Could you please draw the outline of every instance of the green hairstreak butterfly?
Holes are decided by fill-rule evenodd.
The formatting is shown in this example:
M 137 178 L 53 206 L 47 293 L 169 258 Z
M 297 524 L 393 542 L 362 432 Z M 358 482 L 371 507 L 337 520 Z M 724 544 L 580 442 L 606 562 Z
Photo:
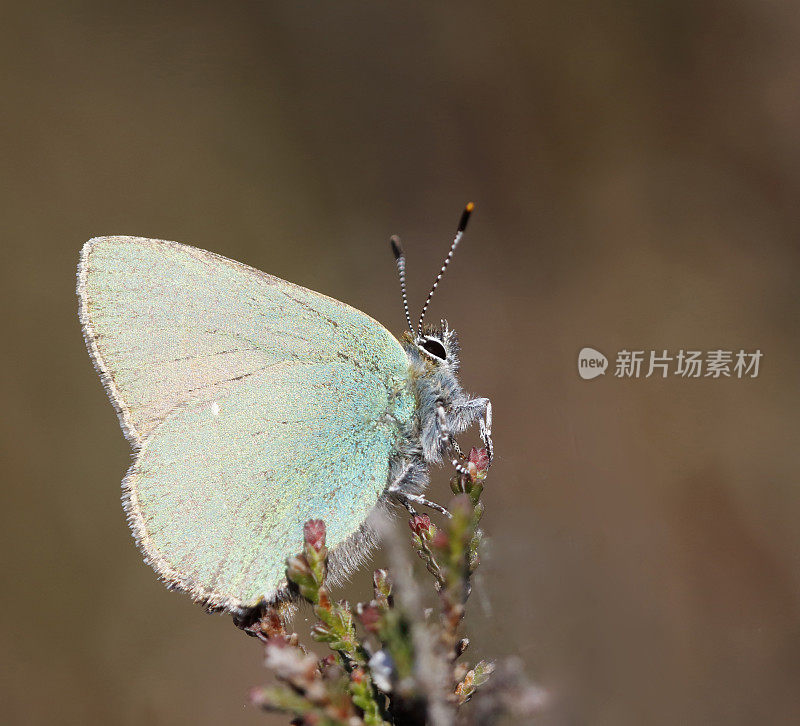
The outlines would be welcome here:
M 399 340 L 373 318 L 341 302 L 215 254 L 176 242 L 133 237 L 97 237 L 84 244 L 78 268 L 79 314 L 87 347 L 136 456 L 123 482 L 123 502 L 133 534 L 146 559 L 168 586 L 185 591 L 208 608 L 238 612 L 284 596 L 286 558 L 298 550 L 303 522 L 311 518 L 325 520 L 333 579 L 344 575 L 361 560 L 374 539 L 373 518 L 391 498 L 406 504 L 423 503 L 429 465 L 448 457 L 459 468 L 462 455 L 453 437 L 477 421 L 484 443 L 491 453 L 491 405 L 487 398 L 470 398 L 458 383 L 458 338 L 443 320 L 440 328 L 423 325 L 430 300 L 462 236 L 472 207 L 470 203 L 462 215 L 457 234 L 415 326 L 411 322 L 405 294 L 405 258 L 396 237 L 392 242 L 401 282 L 408 330 Z

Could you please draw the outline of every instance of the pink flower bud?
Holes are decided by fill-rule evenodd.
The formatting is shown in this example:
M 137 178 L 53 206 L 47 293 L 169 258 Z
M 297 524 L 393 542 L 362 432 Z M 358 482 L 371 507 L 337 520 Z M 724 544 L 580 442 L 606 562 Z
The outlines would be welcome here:
M 409 525 L 412 531 L 417 535 L 422 536 L 428 533 L 431 527 L 431 521 L 429 515 L 413 515 L 409 521 Z
M 474 464 L 478 472 L 485 472 L 489 466 L 489 456 L 487 451 L 485 448 L 477 449 L 474 446 L 469 453 L 468 461 Z
M 361 621 L 365 629 L 370 632 L 377 632 L 380 619 L 380 613 L 377 607 L 370 605 L 366 605 L 360 610 L 359 615 Z
M 318 593 L 318 606 L 325 610 L 330 610 L 331 606 L 331 602 L 329 594 L 325 587 L 320 587 Z
M 323 520 L 317 520 L 311 519 L 306 522 L 304 526 L 304 534 L 305 542 L 318 552 L 325 546 L 326 528 Z

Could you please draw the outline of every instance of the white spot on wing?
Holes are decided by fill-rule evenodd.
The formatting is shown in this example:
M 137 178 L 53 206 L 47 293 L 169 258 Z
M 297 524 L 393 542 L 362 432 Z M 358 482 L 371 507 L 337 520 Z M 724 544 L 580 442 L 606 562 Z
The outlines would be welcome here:
M 220 412 L 220 408 L 219 404 L 216 401 L 212 403 L 211 407 L 211 411 L 213 416 L 218 416 Z

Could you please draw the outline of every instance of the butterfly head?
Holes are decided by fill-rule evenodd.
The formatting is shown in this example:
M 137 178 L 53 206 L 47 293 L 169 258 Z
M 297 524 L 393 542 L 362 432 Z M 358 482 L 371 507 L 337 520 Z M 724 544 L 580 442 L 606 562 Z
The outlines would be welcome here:
M 406 335 L 406 350 L 412 347 L 421 360 L 436 368 L 440 367 L 448 369 L 454 372 L 458 369 L 459 357 L 459 348 L 458 337 L 455 331 L 450 329 L 446 321 L 442 320 L 440 326 L 425 326 L 420 335 L 414 337 L 409 334 Z

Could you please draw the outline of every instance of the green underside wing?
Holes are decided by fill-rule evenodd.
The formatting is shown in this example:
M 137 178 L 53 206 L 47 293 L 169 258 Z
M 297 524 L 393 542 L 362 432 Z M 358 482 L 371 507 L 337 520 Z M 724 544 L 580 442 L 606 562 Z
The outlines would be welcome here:
M 350 306 L 214 254 L 176 243 L 132 237 L 108 237 L 91 240 L 83 248 L 79 270 L 80 313 L 87 345 L 137 456 L 123 483 L 128 519 L 146 558 L 168 584 L 182 589 L 209 606 L 233 609 L 275 597 L 283 586 L 284 560 L 299 549 L 303 521 L 324 518 L 333 552 L 357 533 L 387 485 L 390 459 L 413 429 L 416 403 L 409 384 L 409 361 L 399 342 L 378 322 Z

